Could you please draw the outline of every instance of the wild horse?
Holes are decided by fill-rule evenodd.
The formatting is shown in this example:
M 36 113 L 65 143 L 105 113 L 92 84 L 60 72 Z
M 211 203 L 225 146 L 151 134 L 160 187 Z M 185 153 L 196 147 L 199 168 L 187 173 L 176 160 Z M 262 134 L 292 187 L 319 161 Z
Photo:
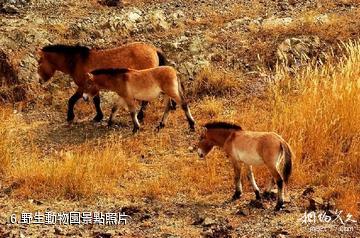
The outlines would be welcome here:
M 234 200 L 240 198 L 242 192 L 241 177 L 241 162 L 248 164 L 248 177 L 255 191 L 256 198 L 260 199 L 260 192 L 255 180 L 252 169 L 252 165 L 260 165 L 265 164 L 273 178 L 268 189 L 270 190 L 274 181 L 276 181 L 278 189 L 278 201 L 275 209 L 279 210 L 284 207 L 284 183 L 287 184 L 292 170 L 292 159 L 294 156 L 288 143 L 280 136 L 273 132 L 258 132 L 242 130 L 240 126 L 224 122 L 214 122 L 205 124 L 206 131 L 201 135 L 198 147 L 198 154 L 203 159 L 211 150 L 215 146 L 221 147 L 230 158 L 235 172 L 235 192 L 232 198 Z M 279 164 L 284 158 L 284 166 L 281 172 L 279 168 Z
M 109 125 L 112 124 L 113 117 L 117 110 L 119 105 L 129 109 L 134 125 L 133 132 L 135 133 L 141 128 L 137 118 L 134 101 L 137 100 L 149 101 L 154 99 L 159 96 L 160 93 L 164 93 L 168 100 L 167 99 L 165 110 L 161 121 L 157 129 L 159 130 L 165 126 L 165 122 L 171 106 L 171 99 L 181 106 L 185 113 L 190 129 L 194 131 L 194 126 L 195 122 L 191 114 L 188 104 L 185 99 L 182 86 L 177 76 L 176 70 L 172 67 L 168 66 L 161 66 L 150 69 L 138 70 L 124 68 L 114 69 L 101 69 L 93 71 L 89 75 L 90 80 L 93 81 L 95 89 L 94 92 L 104 89 L 116 92 L 119 96 L 118 104 L 113 107 L 109 120 Z
M 124 68 L 143 69 L 152 68 L 157 66 L 166 64 L 166 59 L 162 51 L 152 45 L 138 42 L 115 48 L 102 50 L 96 49 L 91 49 L 85 46 L 75 45 L 76 46 L 62 45 L 50 45 L 43 47 L 40 52 L 40 56 L 38 68 L 38 73 L 40 77 L 40 82 L 43 83 L 49 80 L 57 70 L 70 75 L 78 87 L 76 93 L 69 98 L 68 107 L 67 120 L 71 121 L 75 118 L 74 110 L 74 106 L 78 100 L 82 97 L 84 93 L 91 91 L 94 96 L 93 101 L 96 111 L 95 121 L 101 121 L 103 117 L 100 105 L 99 91 L 94 91 L 94 88 L 89 88 L 88 81 L 88 73 L 94 70 L 104 68 Z M 139 121 L 143 119 L 147 102 L 143 101 L 138 115 Z

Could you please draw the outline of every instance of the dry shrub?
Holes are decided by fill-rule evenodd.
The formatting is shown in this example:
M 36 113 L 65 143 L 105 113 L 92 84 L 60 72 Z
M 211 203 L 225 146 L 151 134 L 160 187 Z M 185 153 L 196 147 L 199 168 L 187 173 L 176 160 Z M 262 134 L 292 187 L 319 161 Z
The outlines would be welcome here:
M 241 92 L 241 84 L 240 80 L 236 77 L 234 73 L 228 72 L 224 70 L 218 69 L 213 68 L 215 67 L 206 67 L 197 74 L 191 86 L 187 87 L 188 88 L 187 93 L 193 98 L 201 98 L 205 96 L 212 96 L 216 97 L 221 96 L 230 96 L 235 93 Z
M 360 179 L 360 122 L 360 42 L 350 42 L 342 46 L 346 54 L 338 64 L 326 64 L 321 67 L 310 65 L 305 69 L 294 76 L 285 70 L 278 68 L 275 78 L 275 82 L 271 84 L 269 92 L 272 102 L 267 110 L 269 114 L 261 115 L 263 122 L 255 126 L 264 129 L 278 132 L 291 144 L 296 156 L 294 163 L 294 171 L 291 182 L 294 186 L 304 186 L 309 184 L 318 185 L 334 188 L 341 188 L 339 202 L 343 208 L 357 215 L 356 201 L 349 202 L 348 194 L 350 190 L 353 197 L 359 197 L 360 191 L 359 183 Z M 245 112 L 245 124 L 253 125 L 253 119 L 260 116 L 257 107 L 252 107 Z
M 200 107 L 201 115 L 204 116 L 208 117 L 208 119 L 212 119 L 216 118 L 223 113 L 224 109 L 224 106 L 222 101 L 213 97 L 205 97 L 199 106 Z
M 124 175 L 129 171 L 137 171 L 139 167 L 136 162 L 126 158 L 121 147 L 115 144 L 108 144 L 102 149 L 94 149 L 92 145 L 84 145 L 80 151 L 72 152 L 63 152 L 50 158 L 42 159 L 33 155 L 26 157 L 19 157 L 16 161 L 12 162 L 12 165 L 7 174 L 8 180 L 15 181 L 22 181 L 19 189 L 14 192 L 15 196 L 27 198 L 58 198 L 75 199 L 86 198 L 102 194 L 115 194 L 119 186 L 120 179 L 124 179 Z

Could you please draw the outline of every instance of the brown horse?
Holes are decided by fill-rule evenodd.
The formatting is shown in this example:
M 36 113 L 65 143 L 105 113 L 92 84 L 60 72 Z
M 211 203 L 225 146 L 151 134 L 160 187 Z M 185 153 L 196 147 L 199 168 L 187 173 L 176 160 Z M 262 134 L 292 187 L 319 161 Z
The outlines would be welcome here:
M 160 66 L 150 69 L 138 70 L 122 68 L 118 69 L 102 69 L 93 71 L 89 76 L 90 80 L 92 80 L 94 84 L 94 92 L 103 89 L 114 91 L 119 95 L 119 101 L 113 108 L 109 120 L 109 125 L 111 125 L 114 115 L 118 109 L 119 105 L 123 106 L 129 110 L 134 124 L 133 133 L 137 132 L 140 127 L 136 114 L 136 107 L 135 100 L 140 100 L 149 101 L 154 99 L 159 96 L 160 93 L 164 93 L 168 98 L 165 110 L 161 121 L 157 129 L 159 130 L 165 126 L 165 122 L 171 106 L 171 99 L 181 106 L 184 111 L 189 124 L 190 129 L 194 131 L 194 126 L 195 122 L 190 112 L 188 105 L 183 96 L 183 90 L 175 69 L 169 66 Z
M 97 69 L 106 68 L 120 68 L 122 67 L 138 69 L 146 69 L 166 64 L 166 59 L 163 53 L 154 46 L 143 43 L 132 43 L 116 48 L 101 50 L 93 49 L 83 46 L 52 45 L 46 46 L 40 51 L 40 56 L 38 68 L 41 83 L 48 81 L 54 74 L 57 70 L 66 74 L 70 74 L 78 88 L 75 94 L 69 99 L 68 106 L 67 120 L 72 121 L 75 117 L 73 108 L 76 102 L 81 98 L 83 94 L 91 90 L 94 94 L 94 89 L 89 88 L 87 84 L 88 80 L 87 73 Z M 103 115 L 101 110 L 99 92 L 95 92 L 93 100 L 97 113 L 94 119 L 96 121 L 102 121 Z M 141 121 L 144 116 L 144 112 L 147 102 L 143 102 L 138 116 Z
M 240 198 L 242 191 L 241 179 L 240 178 L 241 166 L 240 162 L 244 162 L 248 167 L 248 177 L 255 191 L 257 200 L 261 198 L 259 189 L 255 181 L 252 169 L 252 165 L 258 165 L 265 164 L 273 178 L 271 181 L 275 180 L 278 187 L 278 199 L 275 210 L 279 210 L 284 207 L 284 181 L 287 185 L 290 175 L 291 175 L 293 154 L 289 145 L 281 136 L 273 132 L 256 132 L 243 130 L 240 126 L 223 122 L 214 122 L 205 125 L 206 131 L 201 136 L 198 148 L 198 153 L 201 158 L 205 157 L 215 145 L 221 147 L 230 158 L 234 168 L 235 176 L 235 192 L 232 198 L 234 200 Z M 283 158 L 285 159 L 283 170 L 280 172 L 278 168 L 280 163 Z

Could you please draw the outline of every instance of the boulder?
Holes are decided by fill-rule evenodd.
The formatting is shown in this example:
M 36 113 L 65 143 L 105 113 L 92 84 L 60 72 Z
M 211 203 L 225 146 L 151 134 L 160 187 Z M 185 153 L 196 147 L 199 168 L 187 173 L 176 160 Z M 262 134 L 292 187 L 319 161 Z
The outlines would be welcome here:
M 0 102 L 15 102 L 19 101 L 24 100 L 26 96 L 26 92 L 25 90 L 21 85 L 20 81 L 18 77 L 17 71 L 14 66 L 12 62 L 10 61 L 8 56 L 5 51 L 4 51 L 0 49 Z
M 319 57 L 321 53 L 321 45 L 320 38 L 316 36 L 303 36 L 301 37 L 295 37 L 286 39 L 278 45 L 276 53 L 277 58 L 280 63 L 290 68 L 300 67 L 303 63 L 308 62 L 314 59 L 320 59 Z

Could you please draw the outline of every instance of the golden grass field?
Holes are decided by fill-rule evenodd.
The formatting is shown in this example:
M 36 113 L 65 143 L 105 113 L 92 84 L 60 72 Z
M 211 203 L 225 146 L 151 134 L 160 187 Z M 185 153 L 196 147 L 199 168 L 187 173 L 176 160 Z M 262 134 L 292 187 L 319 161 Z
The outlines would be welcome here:
M 323 197 L 335 199 L 337 207 L 360 217 L 359 206 L 360 194 L 360 42 L 352 41 L 342 44 L 343 56 L 329 61 L 321 66 L 309 63 L 306 67 L 294 74 L 279 66 L 266 83 L 268 89 L 265 98 L 248 98 L 241 90 L 245 82 L 237 80 L 231 72 L 216 70 L 214 66 L 202 71 L 191 85 L 187 85 L 190 107 L 197 122 L 196 134 L 188 132 L 183 113 L 180 109 L 169 116 L 168 127 L 156 134 L 154 130 L 164 106 L 159 102 L 153 103 L 148 110 L 141 133 L 131 135 L 129 116 L 124 112 L 117 116 L 117 120 L 126 125 L 123 129 L 109 129 L 103 126 L 102 131 L 106 131 L 99 137 L 90 137 L 79 143 L 70 144 L 79 127 L 89 127 L 86 121 L 70 125 L 34 121 L 30 124 L 10 107 L 0 107 L 0 178 L 6 186 L 16 181 L 21 185 L 12 194 L 13 198 L 62 199 L 89 199 L 101 196 L 124 197 L 138 199 L 144 197 L 161 200 L 170 200 L 175 197 L 182 197 L 188 200 L 218 199 L 220 195 L 229 198 L 233 190 L 232 169 L 221 150 L 212 151 L 206 161 L 199 161 L 195 152 L 187 147 L 196 145 L 202 125 L 209 121 L 222 120 L 238 123 L 248 130 L 274 131 L 280 134 L 290 143 L 296 156 L 288 190 L 300 189 L 310 186 L 319 187 Z M 36 143 L 37 139 L 50 128 L 56 127 L 65 128 L 69 132 L 73 126 L 75 133 L 70 135 L 67 148 L 51 150 L 51 142 Z M 269 178 L 266 169 L 260 168 L 255 170 L 255 176 L 262 188 Z M 75 109 L 84 113 L 92 113 L 92 109 L 84 102 Z M 102 127 L 90 125 L 92 131 Z M 61 111 L 65 113 L 65 100 Z M 251 191 L 250 186 L 246 186 L 245 191 Z

